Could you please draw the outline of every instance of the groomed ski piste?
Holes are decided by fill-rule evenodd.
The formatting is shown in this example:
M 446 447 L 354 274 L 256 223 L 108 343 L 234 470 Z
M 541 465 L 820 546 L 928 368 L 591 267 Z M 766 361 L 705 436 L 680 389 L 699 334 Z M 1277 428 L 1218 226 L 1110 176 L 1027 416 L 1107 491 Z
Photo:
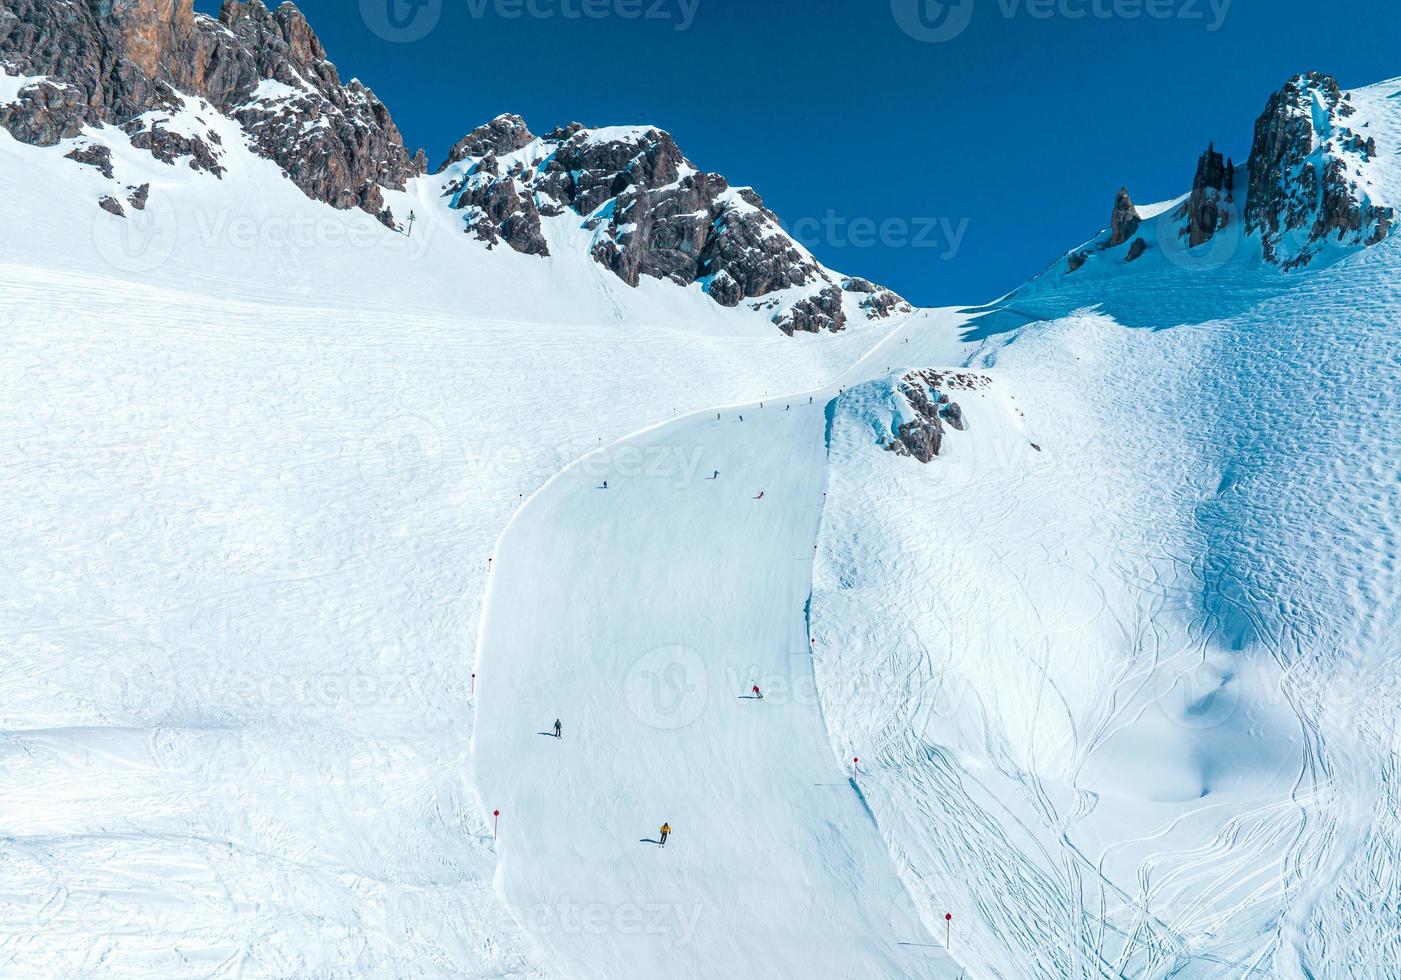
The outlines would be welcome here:
M 793 339 L 655 283 L 630 291 L 562 245 L 550 263 L 482 250 L 453 230 L 426 179 L 391 201 L 423 222 L 417 244 L 307 201 L 227 129 L 230 174 L 222 183 L 117 153 L 124 179 L 151 181 L 166 211 L 139 249 L 87 197 L 91 174 L 0 133 L 0 182 L 15 219 L 0 256 L 3 297 L 0 607 L 0 974 L 29 977 L 877 977 L 1389 977 L 1401 955 L 1397 751 L 1398 519 L 1398 239 L 1287 278 L 1261 266 L 1248 241 L 1189 256 L 1164 232 L 1130 273 L 1092 262 L 1075 278 L 1049 274 L 987 311 L 933 311 L 832 337 Z M 981 381 L 949 392 L 969 419 L 929 466 L 888 452 L 906 371 L 954 368 Z M 1359 115 L 1384 149 L 1378 192 L 1400 201 L 1401 82 L 1357 92 Z
M 514 914 L 562 970 L 581 976 L 717 976 L 955 977 L 960 968 L 923 924 L 888 860 L 875 818 L 864 802 L 859 764 L 836 758 L 825 732 L 806 617 L 826 487 L 826 433 L 837 386 L 703 412 L 650 429 L 581 460 L 548 483 L 515 518 L 497 548 L 478 657 L 479 702 L 473 760 L 478 790 L 502 819 L 497 885 Z M 901 329 L 853 370 L 910 348 Z M 916 338 L 943 334 L 922 316 Z M 664 822 L 673 830 L 664 850 L 657 831 Z

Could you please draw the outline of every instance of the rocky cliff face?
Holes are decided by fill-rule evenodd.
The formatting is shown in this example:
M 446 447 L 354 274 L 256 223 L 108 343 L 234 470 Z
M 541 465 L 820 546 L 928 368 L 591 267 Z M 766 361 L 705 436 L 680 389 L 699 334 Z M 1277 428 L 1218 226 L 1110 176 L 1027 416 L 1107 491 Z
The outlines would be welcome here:
M 1229 226 L 1232 212 L 1226 205 L 1234 202 L 1235 180 L 1235 164 L 1216 151 L 1212 143 L 1199 159 L 1191 194 L 1181 213 L 1186 221 L 1185 233 L 1191 247 L 1197 247 L 1209 241 L 1221 230 Z
M 1394 208 L 1376 200 L 1367 174 L 1379 151 L 1375 139 L 1352 128 L 1356 111 L 1334 78 L 1316 73 L 1297 76 L 1271 98 L 1255 127 L 1247 189 L 1234 161 L 1210 146 L 1199 158 L 1189 197 L 1172 215 L 1179 224 L 1175 229 L 1191 249 L 1206 244 L 1239 219 L 1247 235 L 1259 238 L 1265 260 L 1288 272 L 1306 265 L 1329 245 L 1365 248 L 1388 238 L 1396 224 Z M 1116 199 L 1108 235 L 1100 237 L 1092 248 L 1073 251 L 1065 259 L 1069 274 L 1083 268 L 1096 252 L 1130 242 L 1125 261 L 1134 262 L 1150 249 L 1145 239 L 1136 236 L 1141 222 L 1125 188 Z
M 800 289 L 802 295 L 786 297 L 771 319 L 785 332 L 837 331 L 847 324 L 843 293 L 859 295 L 858 308 L 872 320 L 912 309 L 901 297 L 861 279 L 836 279 L 783 230 L 778 219 L 751 188 L 732 188 L 723 176 L 696 169 L 667 132 L 642 126 L 592 130 L 575 123 L 536 138 L 517 116 L 502 116 L 467 135 L 452 151 L 443 170 L 451 206 L 464 212 L 464 229 L 492 247 L 500 243 L 525 254 L 549 255 L 544 221 L 564 216 L 591 232 L 590 254 L 627 284 L 637 286 L 645 276 L 687 286 L 698 282 L 715 302 L 730 308 L 752 300 L 756 308 L 770 308 L 765 296 Z
M 1395 221 L 1394 209 L 1372 200 L 1367 175 L 1369 164 L 1377 155 L 1376 142 L 1355 132 L 1349 124 L 1356 112 L 1334 78 L 1317 73 L 1294 77 L 1270 102 L 1255 127 L 1249 191 L 1245 212 L 1246 231 L 1260 237 L 1267 260 L 1287 270 L 1307 265 L 1330 242 L 1347 246 L 1370 246 L 1389 236 Z
M 401 189 L 407 179 L 425 171 L 422 156 L 410 158 L 386 107 L 356 80 L 344 84 L 303 15 L 289 2 L 270 12 L 259 0 L 225 0 L 218 21 L 194 13 L 191 0 L 7 0 L 0 12 L 0 62 L 24 75 L 44 78 L 22 90 L 16 102 L 0 107 L 0 124 L 22 141 L 44 146 L 78 136 L 83 126 L 115 125 L 127 131 L 134 143 L 170 163 L 186 158 L 193 167 L 220 174 L 217 137 L 170 126 L 160 115 L 181 110 L 185 96 L 201 98 L 245 127 L 255 151 L 276 162 L 307 195 L 340 208 L 360 207 L 391 223 L 379 192 L 381 186 Z
M 908 409 L 907 418 L 896 425 L 894 437 L 886 446 L 887 451 L 913 458 L 924 464 L 930 463 L 942 453 L 948 427 L 960 432 L 967 431 L 968 424 L 961 406 L 950 398 L 948 392 L 958 390 L 975 391 L 986 387 L 991 383 L 986 376 L 962 372 L 945 372 L 926 370 L 907 373 L 899 380 L 899 390 Z
M 422 152 L 410 158 L 387 108 L 356 79 L 344 83 L 302 13 L 290 2 L 271 10 L 260 0 L 224 0 L 218 20 L 193 13 L 193 0 L 0 0 L 0 67 L 27 80 L 0 110 L 0 124 L 23 142 L 46 146 L 73 140 L 65 155 L 113 178 L 112 151 L 91 128 L 114 126 L 161 161 L 223 177 L 228 157 L 211 120 L 216 113 L 240 124 L 252 151 L 274 162 L 310 197 L 343 209 L 358 207 L 395 226 L 381 189 L 403 190 L 409 180 L 427 172 Z M 649 278 L 702 288 L 713 301 L 731 309 L 747 302 L 789 333 L 841 330 L 853 315 L 874 319 L 912 310 L 900 296 L 865 280 L 836 277 L 787 234 L 756 193 L 691 165 L 668 133 L 643 126 L 588 130 L 576 122 L 538 138 L 518 116 L 502 115 L 455 144 L 440 170 L 448 206 L 462 212 L 464 229 L 491 247 L 502 245 L 526 255 L 550 255 L 549 220 L 570 223 L 574 248 L 583 228 L 590 256 L 632 287 Z M 98 204 L 114 215 L 145 204 L 148 188 L 117 188 Z
M 1137 232 L 1141 224 L 1141 219 L 1133 203 L 1127 188 L 1121 188 L 1117 195 L 1111 217 L 1109 247 L 1116 247 L 1130 241 Z

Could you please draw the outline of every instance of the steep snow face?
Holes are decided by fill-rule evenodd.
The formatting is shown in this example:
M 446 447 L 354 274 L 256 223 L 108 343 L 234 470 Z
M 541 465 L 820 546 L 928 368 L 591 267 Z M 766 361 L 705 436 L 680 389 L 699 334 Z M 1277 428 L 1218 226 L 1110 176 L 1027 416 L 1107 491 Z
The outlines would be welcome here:
M 990 387 L 957 395 L 967 422 L 928 464 L 882 449 L 905 418 L 896 374 L 850 388 L 833 409 L 830 489 L 811 607 L 824 709 L 838 753 L 871 762 L 865 792 L 916 903 L 930 918 L 951 907 L 968 933 L 955 952 L 973 974 L 996 976 L 1387 976 L 1400 953 L 1393 912 L 1398 891 L 1397 662 L 1401 480 L 1392 446 L 1401 442 L 1401 415 L 1390 395 L 1401 383 L 1395 326 L 1401 313 L 1401 242 L 1331 250 L 1328 259 L 1282 277 L 1242 235 L 1219 234 L 1199 250 L 1183 249 L 1174 216 L 1161 236 L 1144 217 L 1154 247 L 1135 264 L 1100 249 L 1075 274 L 1056 269 L 966 325 L 963 364 L 991 379 Z M 1377 142 L 1368 180 L 1382 199 L 1397 200 L 1401 82 L 1353 92 L 1351 126 Z

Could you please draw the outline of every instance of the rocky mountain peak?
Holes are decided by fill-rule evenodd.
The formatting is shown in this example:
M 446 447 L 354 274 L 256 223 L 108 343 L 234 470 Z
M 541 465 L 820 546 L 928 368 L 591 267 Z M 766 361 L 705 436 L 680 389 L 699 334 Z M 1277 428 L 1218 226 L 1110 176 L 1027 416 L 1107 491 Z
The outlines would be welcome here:
M 1395 221 L 1394 209 L 1374 200 L 1367 171 L 1378 152 L 1374 138 L 1363 138 L 1349 124 L 1356 111 L 1333 77 L 1316 72 L 1294 77 L 1272 97 L 1255 127 L 1249 192 L 1245 213 L 1246 230 L 1260 237 L 1266 259 L 1287 270 L 1308 264 L 1330 241 L 1342 245 L 1372 245 L 1386 239 Z
M 1187 222 L 1183 233 L 1188 237 L 1189 247 L 1197 247 L 1209 241 L 1220 231 L 1229 226 L 1232 212 L 1223 205 L 1234 201 L 1235 179 L 1235 164 L 1217 151 L 1212 142 L 1199 158 L 1190 196 L 1181 213 Z
M 438 174 L 455 164 L 471 158 L 481 158 L 490 155 L 504 155 L 522 149 L 535 139 L 524 120 L 520 116 L 512 114 L 502 114 L 488 123 L 473 130 L 453 146 L 446 161 L 438 168 Z
M 344 85 L 302 12 L 288 2 L 271 11 L 259 0 L 224 0 L 219 21 L 193 13 L 193 0 L 9 0 L 0 12 L 0 60 L 24 75 L 44 78 L 22 89 L 17 100 L 0 108 L 0 124 L 22 141 L 45 146 L 78 136 L 85 126 L 114 125 L 127 131 L 134 144 L 172 165 L 181 161 L 219 176 L 222 151 L 213 132 L 194 136 L 143 116 L 152 111 L 179 112 L 186 97 L 200 98 L 245 126 L 255 151 L 275 161 L 307 195 L 340 208 L 361 207 L 389 222 L 378 187 L 402 188 L 407 178 L 422 172 L 422 161 L 409 156 L 386 108 L 358 81 Z
M 502 242 L 522 254 L 549 255 L 546 221 L 564 219 L 592 233 L 591 256 L 633 287 L 647 277 L 701 287 L 716 303 L 731 308 L 751 300 L 756 309 L 774 309 L 773 321 L 787 332 L 841 330 L 848 320 L 843 295 L 851 295 L 855 307 L 872 320 L 912 309 L 900 296 L 860 279 L 836 280 L 781 228 L 781 223 L 751 188 L 732 188 L 722 175 L 702 171 L 689 161 L 670 134 L 656 127 L 632 126 L 589 129 L 575 122 L 536 140 L 520 117 L 502 116 L 467 135 L 454 149 L 444 170 L 451 178 L 445 188 L 453 207 L 464 212 L 464 229 L 492 247 Z M 770 295 L 788 290 L 796 293 L 780 301 Z
M 1132 201 L 1127 188 L 1121 188 L 1116 199 L 1111 217 L 1109 247 L 1117 247 L 1132 239 L 1141 224 L 1141 219 Z

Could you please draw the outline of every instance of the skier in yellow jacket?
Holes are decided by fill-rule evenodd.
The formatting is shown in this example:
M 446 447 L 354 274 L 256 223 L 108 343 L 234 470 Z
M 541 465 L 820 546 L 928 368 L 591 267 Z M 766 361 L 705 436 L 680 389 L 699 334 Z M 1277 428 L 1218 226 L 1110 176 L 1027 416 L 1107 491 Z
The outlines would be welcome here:
M 667 840 L 671 833 L 671 828 L 669 823 L 664 823 L 660 829 L 660 835 L 659 846 L 664 848 Z

